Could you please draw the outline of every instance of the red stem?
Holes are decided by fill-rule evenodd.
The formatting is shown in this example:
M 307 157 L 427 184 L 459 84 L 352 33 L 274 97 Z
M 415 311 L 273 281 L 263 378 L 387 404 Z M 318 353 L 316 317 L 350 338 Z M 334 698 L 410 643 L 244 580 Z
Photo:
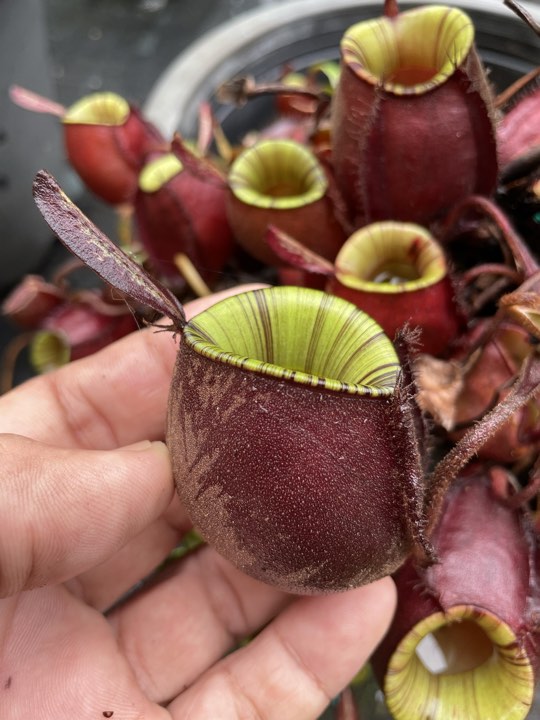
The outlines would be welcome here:
M 251 77 L 246 77 L 226 83 L 219 88 L 218 93 L 218 98 L 221 102 L 239 104 L 241 105 L 251 98 L 268 95 L 292 95 L 307 98 L 327 105 L 329 100 L 327 95 L 323 92 L 315 91 L 308 88 L 289 85 L 282 83 L 266 83 L 256 84 Z
M 534 499 L 534 498 L 540 491 L 540 474 L 535 474 L 530 480 L 526 486 L 520 491 L 508 497 L 504 502 L 512 509 L 518 509 L 527 503 Z
M 360 720 L 352 688 L 348 685 L 342 692 L 340 696 L 336 710 L 335 720 Z
M 504 276 L 519 284 L 521 279 L 520 275 L 515 271 L 505 265 L 498 263 L 485 263 L 474 267 L 463 273 L 461 280 L 468 285 L 478 277 L 484 274 L 494 274 Z
M 79 258 L 70 258 L 59 267 L 55 272 L 51 280 L 52 284 L 63 289 L 69 285 L 68 278 L 71 274 L 86 267 L 86 266 Z
M 500 278 L 483 291 L 479 293 L 471 304 L 471 309 L 472 315 L 477 315 L 488 302 L 492 302 L 508 289 L 509 282 L 507 278 Z
M 185 170 L 201 180 L 223 188 L 227 187 L 227 179 L 226 174 L 222 172 L 206 158 L 199 157 L 190 150 L 181 136 L 176 132 L 171 143 L 171 152 L 177 156 L 182 163 Z
M 429 522 L 426 532 L 428 536 L 432 533 L 439 519 L 447 490 L 462 469 L 477 452 L 511 416 L 515 412 L 528 402 L 538 391 L 540 384 L 540 357 L 533 351 L 524 362 L 519 376 L 507 397 L 470 429 L 465 434 L 461 439 L 436 466 L 430 480 L 430 485 L 426 494 L 425 507 L 429 509 Z
M 503 0 L 505 5 L 510 9 L 528 25 L 536 34 L 540 36 L 540 26 L 534 19 L 529 12 L 524 9 L 516 0 Z
M 14 377 L 17 360 L 21 352 L 28 346 L 35 333 L 22 333 L 9 342 L 5 349 L 0 368 L 0 395 L 3 395 L 13 388 Z
M 202 102 L 199 107 L 199 124 L 197 142 L 197 149 L 199 154 L 203 157 L 207 155 L 213 138 L 214 118 L 209 102 Z
M 495 108 L 500 108 L 504 106 L 531 82 L 540 76 L 540 67 L 537 67 L 518 79 L 509 87 L 497 96 L 495 103 Z

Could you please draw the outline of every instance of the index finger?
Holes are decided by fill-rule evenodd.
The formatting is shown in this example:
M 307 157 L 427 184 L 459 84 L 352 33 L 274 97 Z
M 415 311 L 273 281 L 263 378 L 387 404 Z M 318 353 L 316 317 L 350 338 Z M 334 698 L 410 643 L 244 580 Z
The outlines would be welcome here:
M 32 379 L 0 398 L 0 433 L 14 433 L 61 447 L 76 448 L 110 449 L 130 444 L 142 439 L 156 440 L 164 437 L 168 393 L 178 346 L 171 333 L 161 332 L 149 328 L 130 335 L 87 358 L 69 364 L 54 372 Z M 186 304 L 185 309 L 188 319 L 225 297 L 261 286 L 245 284 Z

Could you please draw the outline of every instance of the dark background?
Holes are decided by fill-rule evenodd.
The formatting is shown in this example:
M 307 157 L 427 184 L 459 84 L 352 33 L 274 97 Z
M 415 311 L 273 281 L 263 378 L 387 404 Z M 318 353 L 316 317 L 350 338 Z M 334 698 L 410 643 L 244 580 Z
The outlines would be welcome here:
M 285 0 L 44 0 L 45 11 L 53 76 L 57 84 L 57 95 L 60 102 L 70 104 L 84 94 L 102 90 L 112 90 L 141 105 L 159 75 L 173 59 L 201 34 L 246 10 L 261 6 L 283 4 Z

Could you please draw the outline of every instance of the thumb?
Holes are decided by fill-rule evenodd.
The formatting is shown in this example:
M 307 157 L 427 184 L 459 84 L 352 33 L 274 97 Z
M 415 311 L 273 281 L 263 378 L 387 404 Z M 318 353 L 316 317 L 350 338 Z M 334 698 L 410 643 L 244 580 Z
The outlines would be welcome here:
M 164 444 L 146 442 L 110 451 L 60 449 L 19 436 L 0 434 L 0 451 L 3 473 L 0 503 L 0 598 L 23 590 L 64 581 L 106 560 L 167 509 L 174 492 L 174 487 L 168 452 Z

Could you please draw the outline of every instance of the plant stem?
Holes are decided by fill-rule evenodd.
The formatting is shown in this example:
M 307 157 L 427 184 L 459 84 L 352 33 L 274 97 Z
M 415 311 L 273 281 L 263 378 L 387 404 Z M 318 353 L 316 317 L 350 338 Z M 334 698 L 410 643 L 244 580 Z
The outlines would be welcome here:
M 504 4 L 510 9 L 528 25 L 536 34 L 540 36 L 540 26 L 530 14 L 530 13 L 523 8 L 516 0 L 503 0 Z
M 538 391 L 540 384 L 540 356 L 533 350 L 523 364 L 521 372 L 507 397 L 470 429 L 436 466 L 430 479 L 430 483 L 426 496 L 425 507 L 429 509 L 429 522 L 426 532 L 429 537 L 433 531 L 440 517 L 446 492 L 463 467 L 511 416 L 515 412 L 528 402 Z

